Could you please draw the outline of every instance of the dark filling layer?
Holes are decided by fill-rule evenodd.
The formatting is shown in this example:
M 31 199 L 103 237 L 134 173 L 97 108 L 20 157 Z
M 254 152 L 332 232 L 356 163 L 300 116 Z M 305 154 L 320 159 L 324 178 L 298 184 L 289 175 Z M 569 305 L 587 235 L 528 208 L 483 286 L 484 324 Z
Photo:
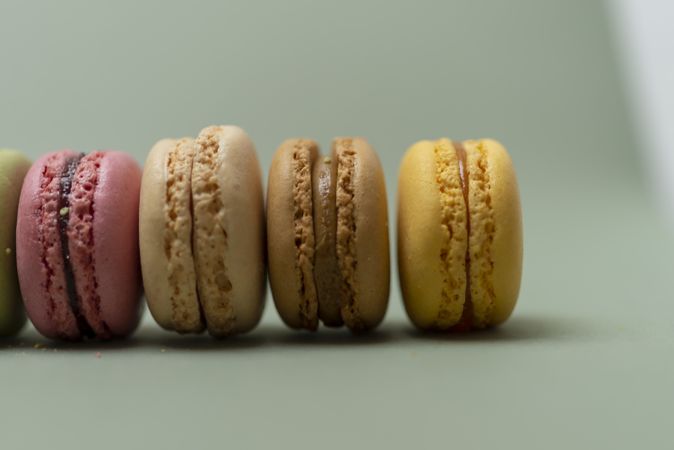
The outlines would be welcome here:
M 58 222 L 61 247 L 64 264 L 64 271 L 68 298 L 70 307 L 74 316 L 75 316 L 78 328 L 81 334 L 86 337 L 94 337 L 95 333 L 82 313 L 78 298 L 73 271 L 70 259 L 69 242 L 67 231 L 68 227 L 70 212 L 70 204 L 69 197 L 71 192 L 74 176 L 81 159 L 85 156 L 81 153 L 66 159 L 64 168 L 60 176 L 59 185 Z
M 465 302 L 461 318 L 456 327 L 457 330 L 471 329 L 473 319 L 473 309 L 470 278 L 470 241 L 471 227 L 469 197 L 469 178 L 467 160 L 467 155 L 462 142 L 452 141 L 458 159 L 460 180 L 462 188 L 466 209 L 466 216 L 467 244 L 465 257 L 466 281 Z
M 313 204 L 315 247 L 314 277 L 318 296 L 318 316 L 326 326 L 341 326 L 343 323 L 339 298 L 340 275 L 336 251 L 336 170 L 337 162 L 336 158 L 326 157 L 319 157 L 314 164 L 313 175 Z

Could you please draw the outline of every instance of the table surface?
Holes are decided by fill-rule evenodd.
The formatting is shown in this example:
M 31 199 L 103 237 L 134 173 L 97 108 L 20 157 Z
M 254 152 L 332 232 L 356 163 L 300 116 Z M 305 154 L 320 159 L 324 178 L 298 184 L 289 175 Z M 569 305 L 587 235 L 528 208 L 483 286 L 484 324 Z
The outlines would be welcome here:
M 351 444 L 393 448 L 425 448 L 442 442 L 462 448 L 610 448 L 663 447 L 670 438 L 674 338 L 670 286 L 672 239 L 645 200 L 631 190 L 608 198 L 597 216 L 596 198 L 578 199 L 574 217 L 566 217 L 561 209 L 534 203 L 526 211 L 526 257 L 522 294 L 513 318 L 499 329 L 467 335 L 422 335 L 405 320 L 397 287 L 394 283 L 390 310 L 384 325 L 373 334 L 356 338 L 345 331 L 323 330 L 315 334 L 295 332 L 282 327 L 269 296 L 263 323 L 251 334 L 219 342 L 206 336 L 183 337 L 159 330 L 147 315 L 139 331 L 129 341 L 112 343 L 60 344 L 44 340 L 28 327 L 16 340 L 4 343 L 0 365 L 3 381 L 0 398 L 13 409 L 3 413 L 3 442 L 14 448 L 58 447 L 57 443 L 86 443 L 101 448 L 119 448 L 126 443 L 143 442 L 158 448 L 196 448 L 217 442 L 235 443 L 237 448 L 290 447 L 342 448 Z

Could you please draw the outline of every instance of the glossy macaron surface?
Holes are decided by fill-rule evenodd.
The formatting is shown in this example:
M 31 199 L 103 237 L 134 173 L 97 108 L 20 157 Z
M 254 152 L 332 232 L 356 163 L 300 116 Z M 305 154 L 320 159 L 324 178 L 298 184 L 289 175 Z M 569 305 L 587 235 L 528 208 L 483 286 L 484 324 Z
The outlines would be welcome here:
M 140 169 L 133 159 L 121 152 L 93 152 L 87 155 L 66 150 L 45 155 L 33 164 L 23 184 L 17 219 L 17 259 L 21 289 L 28 316 L 38 330 L 47 337 L 75 340 L 86 337 L 106 339 L 128 335 L 136 328 L 140 315 L 140 279 L 137 224 Z
M 0 223 L 0 336 L 7 336 L 16 333 L 26 321 L 19 288 L 16 264 L 16 256 L 15 235 L 17 210 L 20 192 L 24 177 L 30 166 L 30 161 L 20 153 L 14 150 L 0 149 L 0 215 L 2 219 Z
M 410 147 L 402 162 L 399 177 L 398 208 L 398 259 L 400 282 L 407 311 L 413 323 L 420 328 L 437 330 L 483 328 L 501 323 L 509 317 L 517 301 L 522 265 L 522 233 L 521 210 L 515 173 L 509 155 L 498 142 L 491 140 L 473 140 L 458 142 L 442 139 L 437 141 L 422 141 Z

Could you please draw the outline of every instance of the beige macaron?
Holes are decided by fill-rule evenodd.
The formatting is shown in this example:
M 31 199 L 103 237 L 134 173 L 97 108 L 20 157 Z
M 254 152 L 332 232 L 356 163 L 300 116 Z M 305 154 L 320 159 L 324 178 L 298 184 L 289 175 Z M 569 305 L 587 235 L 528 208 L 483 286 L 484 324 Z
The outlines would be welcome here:
M 494 140 L 484 139 L 459 142 L 442 139 L 435 141 L 422 141 L 415 144 L 407 151 L 400 168 L 398 190 L 398 259 L 400 283 L 407 312 L 414 325 L 425 330 L 465 330 L 493 326 L 503 322 L 512 314 L 519 292 L 523 255 L 521 209 L 517 181 L 511 159 L 502 145 Z
M 330 156 L 320 156 L 318 145 L 313 140 L 293 139 L 283 142 L 274 156 L 269 175 L 267 205 L 267 224 L 269 271 L 272 291 L 277 310 L 286 324 L 293 328 L 317 329 L 319 320 L 328 326 L 345 325 L 356 332 L 374 328 L 381 322 L 387 308 L 390 276 L 386 193 L 384 176 L 378 156 L 363 138 L 335 138 Z
M 261 174 L 254 146 L 244 131 L 236 126 L 212 126 L 203 129 L 195 140 L 189 138 L 160 140 L 152 149 L 145 164 L 141 189 L 140 212 L 140 253 L 145 293 L 151 313 L 161 327 L 182 333 L 199 332 L 206 328 L 215 337 L 247 332 L 259 322 L 263 308 L 265 287 L 265 226 Z

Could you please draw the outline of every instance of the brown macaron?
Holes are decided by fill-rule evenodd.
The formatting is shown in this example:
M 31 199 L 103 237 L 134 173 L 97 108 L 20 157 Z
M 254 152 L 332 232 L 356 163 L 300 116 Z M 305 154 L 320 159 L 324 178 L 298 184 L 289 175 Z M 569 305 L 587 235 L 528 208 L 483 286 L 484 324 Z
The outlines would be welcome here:
M 330 156 L 321 156 L 316 142 L 305 139 L 286 140 L 275 153 L 269 175 L 267 205 L 267 221 L 269 272 L 272 291 L 277 310 L 285 323 L 292 328 L 317 329 L 319 320 L 326 326 L 346 326 L 355 332 L 375 328 L 382 320 L 387 308 L 390 280 L 387 205 L 384 175 L 377 155 L 363 138 L 335 138 Z

